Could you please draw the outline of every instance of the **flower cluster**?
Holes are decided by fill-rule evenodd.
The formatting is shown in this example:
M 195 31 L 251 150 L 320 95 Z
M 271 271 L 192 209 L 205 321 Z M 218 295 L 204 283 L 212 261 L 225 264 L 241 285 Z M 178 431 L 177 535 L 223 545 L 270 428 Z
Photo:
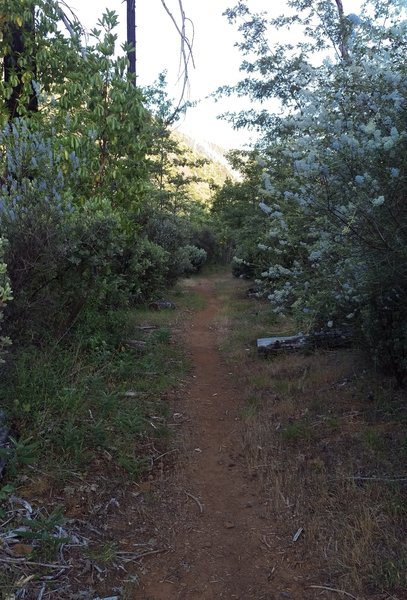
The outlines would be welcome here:
M 263 170 L 262 202 L 260 206 L 269 222 L 268 236 L 256 244 L 267 256 L 270 265 L 257 274 L 276 312 L 290 312 L 310 327 L 353 323 L 364 331 L 375 358 L 382 364 L 388 363 L 386 356 L 391 356 L 391 368 L 401 379 L 407 371 L 407 210 L 405 202 L 407 189 L 407 112 L 406 23 L 402 9 L 388 10 L 388 3 L 375 2 L 375 19 L 370 11 L 348 17 L 349 31 L 344 35 L 337 15 L 327 10 L 319 15 L 325 26 L 305 30 L 311 39 L 308 56 L 303 42 L 299 43 L 297 56 L 294 48 L 279 49 L 281 62 L 277 62 L 277 52 L 269 57 L 269 71 L 261 75 L 275 77 L 290 65 L 291 100 L 286 100 L 287 90 L 271 84 L 267 89 L 285 103 L 283 117 L 267 120 L 271 124 L 259 146 L 262 154 L 258 162 Z M 316 48 L 326 48 L 328 43 L 323 37 L 328 21 L 333 40 L 336 34 L 343 50 L 336 61 L 332 55 L 318 63 Z M 260 90 L 261 81 L 251 76 L 251 90 Z M 252 64 L 251 72 L 261 71 L 259 59 Z M 397 353 L 391 344 L 397 330 Z M 293 0 L 300 12 L 306 10 L 302 4 Z M 303 73 L 308 72 L 305 87 Z

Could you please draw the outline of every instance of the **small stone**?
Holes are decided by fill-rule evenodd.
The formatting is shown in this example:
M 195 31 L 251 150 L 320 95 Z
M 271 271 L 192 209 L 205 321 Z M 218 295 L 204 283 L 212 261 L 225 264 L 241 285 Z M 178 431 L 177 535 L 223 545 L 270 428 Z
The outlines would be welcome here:
M 231 529 L 235 527 L 235 526 L 232 522 L 228 521 L 224 523 L 225 528 L 227 529 Z
M 212 542 L 210 541 L 208 541 L 204 543 L 203 546 L 205 548 L 211 548 L 212 546 Z
M 21 544 L 19 543 L 14 545 L 11 549 L 11 553 L 15 556 L 26 556 L 30 555 L 33 551 L 33 546 L 25 544 Z
M 140 491 L 144 493 L 147 493 L 151 491 L 151 483 L 150 481 L 140 482 L 139 487 Z

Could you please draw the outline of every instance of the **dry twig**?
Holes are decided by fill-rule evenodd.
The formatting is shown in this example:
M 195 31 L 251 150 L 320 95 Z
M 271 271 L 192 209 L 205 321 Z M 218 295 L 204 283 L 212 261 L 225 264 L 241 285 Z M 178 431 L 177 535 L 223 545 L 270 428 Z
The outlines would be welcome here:
M 125 557 L 123 552 L 119 553 L 122 558 L 123 561 L 126 562 L 134 561 L 138 560 L 147 556 L 153 555 L 166 552 L 166 549 L 157 549 L 159 550 L 154 550 L 148 551 L 141 553 L 128 553 Z
M 52 569 L 70 569 L 72 565 L 62 565 L 46 563 L 36 562 L 32 561 L 28 561 L 24 559 L 12 558 L 4 558 L 0 557 L 0 562 L 8 564 L 35 566 Z
M 311 585 L 308 587 L 315 589 L 319 589 L 333 592 L 342 594 L 354 600 L 359 600 L 354 596 L 348 592 L 347 592 L 343 590 L 326 586 L 316 585 Z
M 190 498 L 195 501 L 199 508 L 201 515 L 203 512 L 203 504 L 199 501 L 200 500 L 188 492 L 185 491 L 185 494 Z
M 389 477 L 375 477 L 355 476 L 351 476 L 349 477 L 345 477 L 345 479 L 359 481 L 365 481 L 398 482 L 405 482 L 407 481 L 407 477 L 404 476 L 391 478 Z
M 155 462 L 167 455 L 172 453 L 180 451 L 176 448 L 173 449 L 168 451 L 162 454 L 161 454 L 152 460 Z
M 173 23 L 181 41 L 180 56 L 180 60 L 183 70 L 180 77 L 183 79 L 181 94 L 178 104 L 173 113 L 167 120 L 167 124 L 173 123 L 182 108 L 182 106 L 186 91 L 189 85 L 189 63 L 195 68 L 193 52 L 194 32 L 193 22 L 185 16 L 182 0 L 178 0 L 181 17 L 181 24 L 179 25 L 176 19 L 168 7 L 165 0 L 161 0 L 162 5 Z M 192 38 L 189 39 L 186 32 L 186 23 L 188 22 L 192 29 Z
M 44 596 L 44 594 L 46 590 L 46 586 L 44 583 L 38 595 L 37 600 L 42 600 Z

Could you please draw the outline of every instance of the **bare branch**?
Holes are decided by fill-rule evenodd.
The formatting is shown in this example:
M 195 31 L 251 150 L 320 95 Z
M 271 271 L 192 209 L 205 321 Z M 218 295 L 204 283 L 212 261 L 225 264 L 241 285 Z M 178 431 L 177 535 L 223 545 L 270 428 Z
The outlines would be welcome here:
M 78 37 L 78 35 L 74 29 L 74 24 L 79 25 L 83 31 L 83 28 L 77 16 L 64 0 L 59 0 L 57 4 L 57 10 L 60 18 L 64 24 L 70 35 L 73 39 Z M 80 49 L 83 60 L 87 58 L 86 48 L 82 47 Z M 68 17 L 67 13 L 62 10 L 61 5 L 68 10 L 71 14 L 73 18 L 72 20 Z
M 135 0 L 127 0 L 127 43 L 129 47 L 128 56 L 129 65 L 128 68 L 128 72 L 134 86 L 136 86 L 136 17 L 136 4 Z
M 329 586 L 315 585 L 311 585 L 308 587 L 315 589 L 319 589 L 333 592 L 341 594 L 353 599 L 354 600 L 358 600 L 355 596 L 344 590 L 339 589 L 330 587 Z
M 186 92 L 189 86 L 189 66 L 191 62 L 193 68 L 195 68 L 195 63 L 193 53 L 194 29 L 192 21 L 186 17 L 183 5 L 182 0 L 178 0 L 179 7 L 181 18 L 181 23 L 179 24 L 173 14 L 168 7 L 165 0 L 161 0 L 162 5 L 173 23 L 181 41 L 180 54 L 180 65 L 179 69 L 180 73 L 180 78 L 183 82 L 179 102 L 173 114 L 168 120 L 168 124 L 174 121 L 174 120 L 182 108 L 182 106 Z M 192 28 L 192 35 L 191 39 L 187 36 L 186 27 L 186 23 L 190 23 Z

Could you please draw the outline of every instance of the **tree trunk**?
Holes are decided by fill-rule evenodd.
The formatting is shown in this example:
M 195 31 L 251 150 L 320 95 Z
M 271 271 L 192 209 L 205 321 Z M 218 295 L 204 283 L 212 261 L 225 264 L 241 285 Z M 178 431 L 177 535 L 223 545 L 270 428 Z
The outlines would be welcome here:
M 10 120 L 19 116 L 27 110 L 30 112 L 38 112 L 38 97 L 33 87 L 27 104 L 21 113 L 19 107 L 20 99 L 23 94 L 24 86 L 22 79 L 24 70 L 18 62 L 20 57 L 26 53 L 25 40 L 26 35 L 35 36 L 35 15 L 33 6 L 32 11 L 32 18 L 21 26 L 14 23 L 7 23 L 5 29 L 8 29 L 9 38 L 10 52 L 4 58 L 4 79 L 6 83 L 9 82 L 13 74 L 17 75 L 18 83 L 13 88 L 10 98 L 6 99 L 6 104 L 8 111 Z M 32 68 L 35 77 L 36 72 L 35 62 Z
M 342 0 L 335 0 L 339 16 L 340 28 L 340 35 L 341 37 L 339 45 L 339 49 L 341 56 L 342 60 L 346 63 L 351 63 L 351 60 L 349 50 L 349 45 L 348 41 L 349 33 L 345 15 L 344 12 Z
M 133 79 L 133 83 L 136 87 L 136 0 L 127 0 L 127 43 L 130 48 L 128 54 L 129 63 L 129 67 L 128 71 L 130 76 Z

